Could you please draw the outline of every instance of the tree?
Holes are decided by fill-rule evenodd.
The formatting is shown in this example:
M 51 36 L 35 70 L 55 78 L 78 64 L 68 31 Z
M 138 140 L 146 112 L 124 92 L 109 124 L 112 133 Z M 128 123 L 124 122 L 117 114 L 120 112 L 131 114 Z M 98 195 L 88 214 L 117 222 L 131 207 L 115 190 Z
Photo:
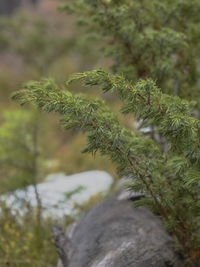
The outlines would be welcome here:
M 37 113 L 26 111 L 9 111 L 4 113 L 4 121 L 0 128 L 0 175 L 1 193 L 12 192 L 19 188 L 25 189 L 24 188 L 29 185 L 33 185 L 37 204 L 37 212 L 38 222 L 40 222 L 41 212 L 41 201 L 37 187 L 38 182 L 40 177 L 40 170 L 42 162 L 40 158 L 39 151 L 38 135 L 39 125 L 39 118 Z
M 69 35 L 65 28 L 65 24 L 68 23 L 68 18 L 62 17 L 60 18 L 56 13 L 52 16 L 48 16 L 44 9 L 33 14 L 30 10 L 25 9 L 17 12 L 10 17 L 0 17 L 0 26 L 1 30 L 0 35 L 0 52 L 6 55 L 7 53 L 17 57 L 23 64 L 24 72 L 30 71 L 30 69 L 37 78 L 46 75 L 50 75 L 52 67 L 58 66 L 60 60 L 66 58 L 66 62 L 70 61 L 70 59 L 78 56 L 78 65 L 79 71 L 83 69 L 82 65 L 87 66 L 85 65 L 91 66 L 97 59 L 97 53 L 96 53 L 88 47 L 88 43 L 86 44 L 78 38 L 80 34 L 78 31 L 74 31 L 72 27 L 69 32 L 73 32 L 70 37 L 65 35 Z M 72 69 L 67 64 L 67 68 L 69 68 L 68 73 Z M 53 75 L 59 75 L 55 73 Z
M 176 240 L 178 251 L 184 256 L 186 265 L 194 266 L 200 262 L 200 224 L 199 220 L 200 208 L 200 122 L 198 118 L 199 106 L 199 87 L 198 82 L 199 72 L 198 68 L 199 58 L 199 26 L 200 20 L 198 14 L 200 7 L 199 1 L 164 1 L 155 0 L 151 1 L 91 0 L 81 0 L 63 7 L 63 8 L 79 14 L 88 28 L 90 35 L 95 33 L 108 45 L 104 48 L 113 59 L 112 70 L 117 74 L 111 74 L 101 68 L 91 72 L 74 74 L 69 80 L 67 84 L 80 79 L 84 85 L 89 86 L 99 85 L 105 93 L 109 91 L 117 94 L 123 103 L 121 111 L 123 114 L 132 113 L 137 120 L 142 120 L 147 125 L 151 125 L 160 136 L 164 137 L 170 148 L 163 153 L 160 145 L 150 138 L 146 137 L 141 133 L 135 133 L 122 126 L 117 118 L 109 109 L 104 101 L 100 99 L 90 99 L 86 96 L 81 94 L 74 95 L 67 91 L 60 90 L 52 79 L 44 79 L 38 82 L 31 81 L 20 91 L 16 92 L 13 96 L 21 104 L 32 102 L 40 109 L 46 112 L 58 112 L 61 116 L 61 123 L 65 129 L 81 129 L 88 136 L 88 144 L 84 151 L 95 154 L 98 149 L 101 154 L 110 156 L 111 160 L 117 164 L 120 176 L 127 176 L 132 178 L 132 182 L 129 186 L 131 190 L 145 192 L 146 197 L 136 202 L 136 205 L 147 205 L 160 215 L 168 230 Z
M 150 77 L 155 80 L 163 92 L 198 101 L 199 104 L 200 94 L 198 81 L 199 75 L 199 61 L 200 53 L 199 44 L 200 32 L 199 28 L 200 20 L 199 16 L 200 4 L 198 0 L 193 1 L 181 0 L 170 1 L 152 0 L 153 1 L 143 0 L 88 0 L 68 1 L 62 0 L 67 3 L 60 7 L 61 10 L 65 10 L 78 15 L 78 23 L 87 29 L 87 34 L 94 36 L 101 42 L 105 55 L 112 58 L 112 71 L 124 74 L 122 75 L 136 83 L 137 79 Z
M 59 31 L 57 31 L 55 24 L 49 22 L 47 18 L 36 15 L 33 16 L 30 12 L 26 11 L 27 12 L 19 12 L 14 15 L 10 18 L 5 17 L 0 20 L 1 33 L 0 36 L 0 46 L 2 46 L 3 51 L 7 51 L 14 54 L 19 56 L 27 66 L 34 68 L 35 71 L 42 75 L 47 72 L 47 68 L 62 55 L 67 52 L 68 45 L 66 37 L 62 37 Z

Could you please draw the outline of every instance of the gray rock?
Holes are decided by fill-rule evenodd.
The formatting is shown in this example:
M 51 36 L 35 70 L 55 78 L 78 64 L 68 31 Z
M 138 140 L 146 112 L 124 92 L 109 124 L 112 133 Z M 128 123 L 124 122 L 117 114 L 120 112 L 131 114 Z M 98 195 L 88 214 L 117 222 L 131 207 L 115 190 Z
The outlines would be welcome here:
M 119 200 L 113 198 L 104 202 L 93 208 L 83 215 L 67 232 L 67 238 L 71 240 L 66 253 L 68 261 L 66 267 L 152 267 L 177 267 L 182 266 L 177 256 L 174 252 L 173 243 L 172 239 L 165 230 L 160 219 L 154 215 L 146 207 L 133 208 L 131 201 L 125 200 Z M 63 266 L 60 261 L 58 267 Z

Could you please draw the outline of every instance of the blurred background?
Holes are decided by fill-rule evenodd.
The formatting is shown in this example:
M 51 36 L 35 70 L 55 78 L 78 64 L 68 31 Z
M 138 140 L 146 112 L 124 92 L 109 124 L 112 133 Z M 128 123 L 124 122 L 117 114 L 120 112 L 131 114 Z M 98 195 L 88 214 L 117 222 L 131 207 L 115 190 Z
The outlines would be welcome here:
M 76 18 L 59 12 L 57 8 L 60 2 L 55 0 L 0 0 L 0 266 L 56 266 L 57 257 L 51 232 L 52 225 L 59 223 L 66 227 L 80 214 L 102 199 L 106 192 L 117 178 L 115 168 L 108 159 L 96 154 L 95 159 L 90 155 L 81 153 L 87 139 L 78 131 L 71 131 L 65 132 L 61 129 L 57 115 L 53 114 L 39 114 L 31 107 L 20 107 L 15 103 L 11 102 L 10 97 L 13 92 L 21 88 L 28 80 L 38 80 L 44 77 L 52 77 L 63 90 L 65 83 L 71 73 L 91 70 L 99 66 L 110 66 L 109 60 L 101 58 L 98 43 L 90 37 L 90 40 L 75 23 Z M 101 92 L 97 89 L 82 88 L 80 84 L 75 84 L 69 88 L 73 93 L 85 92 L 91 97 L 101 96 Z M 106 98 L 114 112 L 118 110 L 119 103 L 107 94 Z M 131 126 L 131 122 L 128 116 L 124 122 L 127 126 Z

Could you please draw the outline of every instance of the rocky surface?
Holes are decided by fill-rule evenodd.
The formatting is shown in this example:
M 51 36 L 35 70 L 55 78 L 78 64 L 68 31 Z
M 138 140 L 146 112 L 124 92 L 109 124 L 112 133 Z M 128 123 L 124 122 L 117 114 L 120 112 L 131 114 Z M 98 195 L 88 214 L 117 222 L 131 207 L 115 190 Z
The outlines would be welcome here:
M 62 219 L 66 214 L 72 214 L 74 210 L 74 203 L 82 203 L 88 200 L 91 196 L 105 191 L 109 189 L 113 182 L 113 179 L 107 172 L 94 170 L 75 174 L 68 176 L 64 174 L 60 173 L 51 174 L 46 177 L 45 182 L 36 185 L 41 199 L 44 210 L 43 212 L 43 216 L 51 216 Z M 33 207 L 37 206 L 37 202 L 35 196 L 35 192 L 33 186 L 29 186 L 24 190 L 16 190 L 14 195 L 7 194 L 3 195 L 2 199 L 6 201 L 7 205 L 8 205 L 19 212 L 23 212 L 22 211 L 20 203 L 17 199 L 23 199 L 28 200 Z M 69 200 L 66 196 L 66 194 L 75 190 L 75 191 L 80 188 L 77 193 L 72 194 Z
M 172 239 L 165 230 L 160 219 L 154 215 L 146 207 L 133 208 L 130 200 L 120 200 L 115 197 L 104 202 L 93 208 L 83 215 L 76 223 L 69 227 L 65 239 L 60 231 L 54 232 L 57 242 L 57 247 L 61 246 L 60 255 L 63 259 L 64 265 L 60 261 L 57 267 L 128 267 L 126 266 L 135 267 L 178 267 L 182 266 L 174 252 L 173 243 Z

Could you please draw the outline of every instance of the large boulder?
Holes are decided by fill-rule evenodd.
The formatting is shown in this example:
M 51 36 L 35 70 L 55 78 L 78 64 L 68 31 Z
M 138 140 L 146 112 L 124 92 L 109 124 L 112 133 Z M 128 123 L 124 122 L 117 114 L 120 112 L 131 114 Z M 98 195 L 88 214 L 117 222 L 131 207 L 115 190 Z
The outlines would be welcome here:
M 115 197 L 96 206 L 87 212 L 74 224 L 68 230 L 64 238 L 58 228 L 53 229 L 59 254 L 63 263 L 59 262 L 57 267 L 129 267 L 168 267 L 178 267 L 182 265 L 174 251 L 173 241 L 164 228 L 160 219 L 154 215 L 146 207 L 133 208 L 130 200 L 120 200 Z

